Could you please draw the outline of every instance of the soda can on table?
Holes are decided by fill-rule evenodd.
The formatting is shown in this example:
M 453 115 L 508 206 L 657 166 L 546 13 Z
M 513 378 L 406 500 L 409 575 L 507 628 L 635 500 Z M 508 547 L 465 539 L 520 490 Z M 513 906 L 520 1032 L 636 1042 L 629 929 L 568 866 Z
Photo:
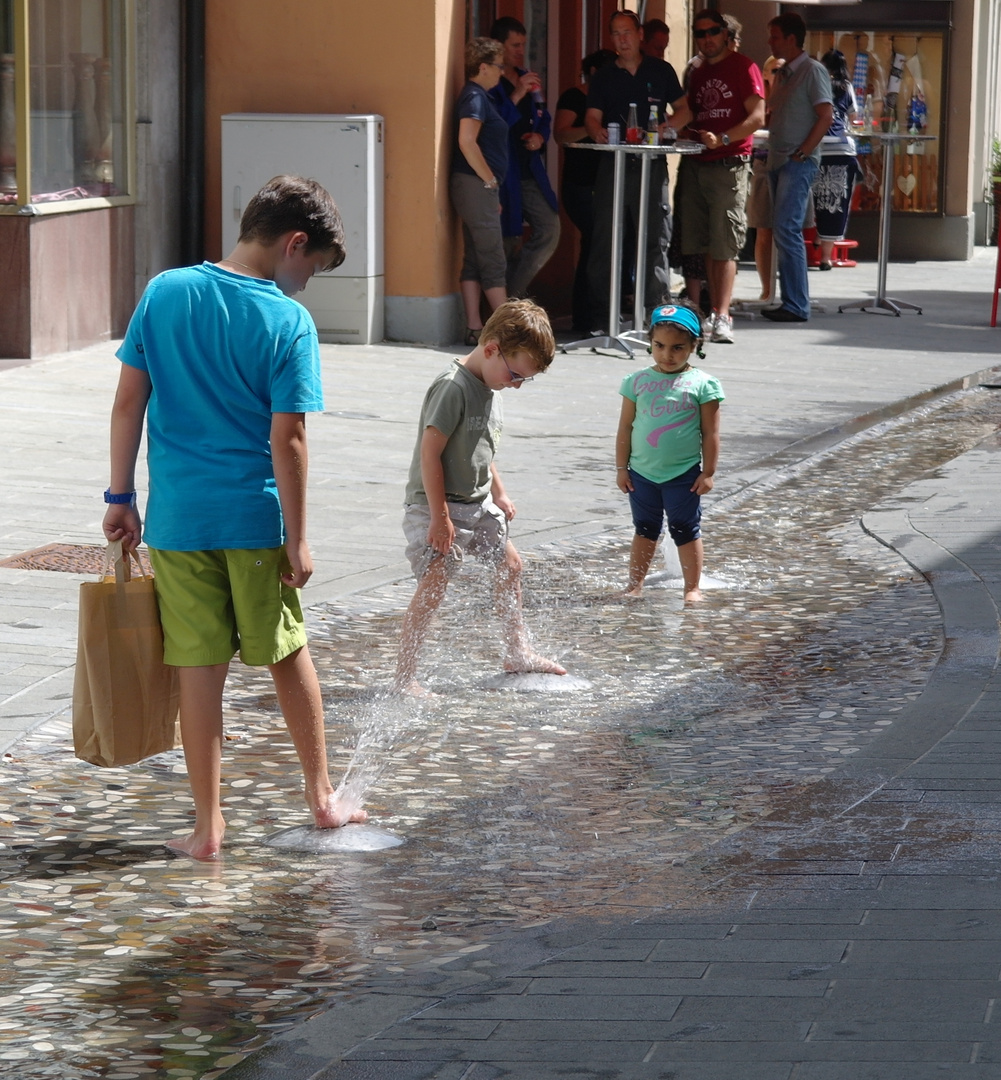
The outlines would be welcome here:
M 608 141 L 608 145 L 621 145 L 621 125 L 616 122 L 612 122 L 607 125 Z

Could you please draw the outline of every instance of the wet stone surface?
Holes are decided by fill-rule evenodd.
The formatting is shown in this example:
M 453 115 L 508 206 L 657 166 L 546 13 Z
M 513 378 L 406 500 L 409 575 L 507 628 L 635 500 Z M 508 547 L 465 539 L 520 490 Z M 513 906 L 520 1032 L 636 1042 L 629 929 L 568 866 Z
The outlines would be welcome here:
M 227 693 L 224 797 L 229 829 L 219 865 L 171 858 L 162 840 L 190 829 L 190 803 L 179 751 L 124 769 L 99 770 L 73 759 L 67 722 L 50 722 L 17 745 L 0 767 L 0 1075 L 40 1078 L 214 1077 L 282 1030 L 378 979 L 437 965 L 483 948 L 500 928 L 534 926 L 554 916 L 684 900 L 684 861 L 833 773 L 919 694 L 942 646 L 938 610 L 926 582 L 857 527 L 863 510 L 976 443 L 997 426 L 996 396 L 970 390 L 782 477 L 771 487 L 708 507 L 704 523 L 708 573 L 720 582 L 700 607 L 683 610 L 677 585 L 650 586 L 638 603 L 610 600 L 623 583 L 630 533 L 625 505 L 622 529 L 533 552 L 526 560 L 527 615 L 539 649 L 557 656 L 591 689 L 551 696 L 484 690 L 483 679 L 499 672 L 500 650 L 485 573 L 471 565 L 451 592 L 421 670 L 439 697 L 425 705 L 386 699 L 401 618 L 413 586 L 403 582 L 312 613 L 313 650 L 327 702 L 332 772 L 365 793 L 372 823 L 407 840 L 391 850 L 323 855 L 267 848 L 264 838 L 305 821 L 295 753 L 278 716 L 268 674 L 234 665 Z

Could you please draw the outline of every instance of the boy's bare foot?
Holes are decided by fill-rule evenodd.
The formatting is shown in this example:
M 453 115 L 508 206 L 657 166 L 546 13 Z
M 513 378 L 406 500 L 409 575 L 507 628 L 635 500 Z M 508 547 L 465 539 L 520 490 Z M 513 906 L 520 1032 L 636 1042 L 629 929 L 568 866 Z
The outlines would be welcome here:
M 556 662 L 531 651 L 525 651 L 515 654 L 510 654 L 504 663 L 504 670 L 513 673 L 546 673 L 560 675 L 567 675 L 566 669 Z
M 187 836 L 166 841 L 166 847 L 177 854 L 187 855 L 199 861 L 208 861 L 217 860 L 221 854 L 222 832 L 217 835 L 200 836 L 197 832 L 193 832 Z
M 355 798 L 335 792 L 329 796 L 326 803 L 313 809 L 314 822 L 317 828 L 322 829 L 340 828 L 350 822 L 361 823 L 367 821 L 368 815 Z
M 390 693 L 394 695 L 409 696 L 417 699 L 428 700 L 437 698 L 439 695 L 418 683 L 416 679 L 412 679 L 407 682 L 394 682 L 391 688 Z
M 701 602 L 703 599 L 702 591 L 698 588 L 685 591 L 684 596 L 684 603 L 694 603 Z

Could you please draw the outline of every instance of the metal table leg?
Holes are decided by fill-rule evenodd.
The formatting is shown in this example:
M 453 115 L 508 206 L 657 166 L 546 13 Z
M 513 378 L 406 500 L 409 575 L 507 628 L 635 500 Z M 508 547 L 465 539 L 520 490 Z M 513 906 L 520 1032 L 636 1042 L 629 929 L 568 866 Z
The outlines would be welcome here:
M 621 339 L 645 348 L 650 344 L 644 330 L 646 318 L 645 301 L 646 241 L 649 215 L 648 210 L 650 179 L 650 157 L 644 153 L 640 158 L 640 187 L 639 196 L 640 202 L 637 220 L 636 252 L 634 294 L 634 319 L 632 329 L 620 335 Z
M 635 355 L 629 344 L 620 333 L 621 272 L 621 256 L 625 179 L 625 152 L 615 152 L 614 158 L 611 249 L 609 295 L 609 326 L 607 335 L 600 335 L 567 343 L 560 348 L 564 354 L 571 349 L 588 348 L 592 351 L 611 348 L 623 351 L 631 358 Z
M 869 313 L 901 315 L 902 309 L 912 310 L 922 315 L 920 307 L 904 301 L 886 297 L 886 279 L 889 254 L 889 246 L 893 189 L 894 156 L 893 143 L 889 141 L 883 141 L 883 180 L 881 188 L 881 196 L 877 264 L 877 289 L 875 299 L 859 301 L 839 306 L 839 313 L 856 309 Z

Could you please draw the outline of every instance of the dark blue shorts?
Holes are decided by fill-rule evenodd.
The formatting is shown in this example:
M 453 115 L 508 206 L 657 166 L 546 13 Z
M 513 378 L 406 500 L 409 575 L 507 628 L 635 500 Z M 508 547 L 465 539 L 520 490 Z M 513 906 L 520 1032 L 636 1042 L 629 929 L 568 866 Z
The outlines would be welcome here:
M 701 497 L 690 490 L 701 472 L 701 465 L 696 465 L 684 473 L 664 483 L 654 483 L 630 468 L 629 475 L 634 490 L 628 495 L 636 534 L 650 540 L 658 540 L 663 530 L 663 519 L 666 512 L 668 523 L 668 531 L 675 545 L 679 547 L 700 538 Z

